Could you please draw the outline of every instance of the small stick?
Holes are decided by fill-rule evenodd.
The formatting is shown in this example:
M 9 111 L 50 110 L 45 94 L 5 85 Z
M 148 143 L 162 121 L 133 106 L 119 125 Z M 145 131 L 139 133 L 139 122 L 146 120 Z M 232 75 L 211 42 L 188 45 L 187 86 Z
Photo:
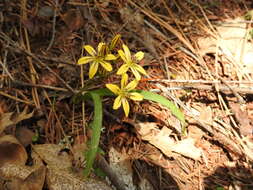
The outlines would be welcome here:
M 0 95 L 1 95 L 14 100 L 20 102 L 24 103 L 28 105 L 34 105 L 34 103 L 20 99 L 16 97 L 15 97 L 3 92 L 3 91 L 0 90 Z
M 104 171 L 112 183 L 116 188 L 118 190 L 126 190 L 124 183 L 121 179 L 120 180 L 114 171 L 113 171 L 105 159 L 105 158 L 100 155 L 98 155 L 96 160 L 96 164 Z
M 63 84 L 71 93 L 75 94 L 75 92 L 72 87 L 67 84 L 61 77 L 48 66 L 44 63 L 37 57 L 32 53 L 21 47 L 16 43 L 10 39 L 7 35 L 2 32 L 0 32 L 0 37 L 4 40 L 10 42 L 10 43 L 12 47 L 6 47 L 9 48 L 16 52 L 22 52 L 31 57 L 32 58 L 42 66 L 46 68 L 48 70 Z
M 227 83 L 226 82 L 223 78 L 222 80 L 222 77 L 219 77 L 220 79 L 231 91 L 238 100 L 239 103 L 241 104 L 245 104 L 246 103 L 244 99 L 239 95 L 238 91 L 236 91 L 236 89 L 232 87 L 232 86 Z
M 52 46 L 54 41 L 55 35 L 56 29 L 55 31 L 56 23 L 56 18 L 58 6 L 58 0 L 55 0 L 55 7 L 53 19 L 52 35 L 50 42 L 47 48 L 47 52 Z
M 221 81 L 217 80 L 176 80 L 160 79 L 144 79 L 147 81 L 154 82 L 159 81 L 157 82 L 172 83 L 194 83 L 211 84 L 217 84 L 222 83 Z M 232 80 L 230 81 L 224 80 L 226 83 L 231 84 L 231 83 L 234 84 L 253 84 L 253 81 L 242 81 Z
M 231 91 L 231 87 L 232 88 L 234 92 L 239 93 L 246 94 L 253 94 L 253 88 L 251 87 L 247 88 L 234 86 L 230 86 L 230 88 L 224 85 L 218 85 L 219 91 L 220 91 L 226 94 L 229 94 L 234 93 Z M 214 90 L 213 86 L 200 84 L 195 85 L 193 84 L 188 84 L 184 86 L 174 87 L 169 87 L 167 88 L 165 87 L 166 90 L 185 90 L 190 89 L 205 90 L 212 91 Z M 161 92 L 160 91 L 162 90 L 158 89 L 151 89 L 151 91 Z
M 47 89 L 53 90 L 57 91 L 68 92 L 68 90 L 64 88 L 50 86 L 46 85 L 36 84 L 27 83 L 22 81 L 17 80 L 13 80 L 12 83 L 15 84 L 13 85 L 18 87 L 19 86 L 33 87 Z
M 37 55 L 38 58 L 50 61 L 59 63 L 73 66 L 79 66 L 77 64 L 73 63 L 70 61 L 65 60 L 60 58 L 52 57 L 50 57 L 42 55 Z

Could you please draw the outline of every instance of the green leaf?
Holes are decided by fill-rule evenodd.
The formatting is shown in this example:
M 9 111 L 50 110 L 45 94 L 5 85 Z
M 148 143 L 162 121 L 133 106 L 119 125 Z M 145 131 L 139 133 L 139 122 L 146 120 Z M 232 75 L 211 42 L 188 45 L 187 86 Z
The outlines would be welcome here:
M 99 142 L 101 133 L 102 123 L 102 119 L 103 115 L 102 110 L 102 102 L 99 94 L 98 94 L 93 91 L 86 94 L 89 94 L 92 99 L 94 103 L 94 119 L 92 123 L 91 122 L 92 132 L 92 136 L 90 142 L 89 149 L 86 153 L 86 167 L 84 170 L 84 176 L 86 177 L 89 175 L 93 165 L 98 149 Z
M 185 133 L 185 129 L 186 123 L 184 115 L 182 112 L 175 104 L 164 97 L 158 94 L 151 92 L 142 90 L 138 90 L 136 91 L 142 95 L 143 95 L 144 99 L 152 101 L 159 103 L 164 106 L 171 110 L 172 114 L 179 119 L 182 125 L 182 131 L 183 135 Z
M 93 166 L 94 161 L 99 150 L 99 146 L 98 148 L 101 133 L 102 125 L 102 116 L 103 118 L 102 104 L 101 97 L 106 96 L 115 96 L 111 91 L 106 88 L 95 90 L 94 90 L 81 95 L 81 94 L 78 95 L 78 99 L 86 100 L 88 99 L 92 99 L 94 103 L 94 119 L 92 123 L 91 124 L 92 131 L 92 135 L 91 139 L 89 143 L 89 150 L 85 153 L 87 162 L 87 165 L 84 171 L 84 176 L 87 177 L 90 173 Z M 181 111 L 175 104 L 164 97 L 155 93 L 154 93 L 147 91 L 141 90 L 137 90 L 135 91 L 143 95 L 144 99 L 156 102 L 170 109 L 173 115 L 177 117 L 180 121 L 182 124 L 182 132 L 184 135 L 185 131 L 185 128 L 186 124 L 185 120 L 184 115 Z
M 94 171 L 95 175 L 101 177 L 101 178 L 105 178 L 106 176 L 106 175 L 101 168 L 95 168 Z

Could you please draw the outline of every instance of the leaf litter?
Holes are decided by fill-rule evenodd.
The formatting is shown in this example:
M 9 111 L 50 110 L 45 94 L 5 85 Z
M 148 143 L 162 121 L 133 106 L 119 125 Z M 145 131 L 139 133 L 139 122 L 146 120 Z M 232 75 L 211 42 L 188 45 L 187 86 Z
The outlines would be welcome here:
M 83 128 L 90 122 L 92 117 L 90 104 L 86 105 L 87 110 L 82 112 L 84 105 L 73 105 L 70 99 L 73 89 L 80 89 L 83 83 L 87 82 L 88 78 L 78 79 L 82 72 L 87 72 L 86 66 L 81 69 L 75 64 L 82 53 L 80 48 L 85 44 L 95 45 L 100 41 L 110 40 L 116 34 L 120 33 L 131 49 L 138 51 L 144 51 L 147 56 L 142 62 L 149 76 L 140 81 L 141 89 L 157 91 L 174 102 L 183 113 L 187 123 L 186 133 L 182 134 L 182 125 L 173 112 L 164 106 L 145 101 L 132 106 L 133 113 L 130 120 L 123 118 L 123 113 L 117 112 L 106 106 L 104 126 L 100 146 L 105 153 L 104 157 L 113 165 L 115 155 L 127 160 L 116 169 L 116 178 L 123 179 L 119 169 L 129 168 L 128 179 L 123 189 L 134 189 L 145 179 L 149 183 L 141 189 L 252 189 L 252 171 L 251 167 L 253 158 L 252 127 L 252 34 L 251 18 L 245 19 L 244 15 L 248 13 L 246 7 L 250 10 L 250 1 L 237 2 L 228 0 L 222 2 L 174 1 L 109 1 L 84 2 L 78 1 L 52 1 L 38 2 L 35 6 L 34 2 L 5 1 L 0 3 L 0 45 L 1 49 L 0 102 L 0 186 L 6 189 L 95 189 L 111 188 L 92 174 L 88 181 L 84 181 L 81 174 L 85 165 L 85 158 L 83 154 L 86 148 L 86 142 L 92 135 L 90 128 Z M 83 139 L 81 144 L 75 143 L 78 138 Z M 95 82 L 94 86 L 102 85 Z M 36 133 L 39 138 L 33 138 Z M 51 40 L 52 44 L 48 50 Z

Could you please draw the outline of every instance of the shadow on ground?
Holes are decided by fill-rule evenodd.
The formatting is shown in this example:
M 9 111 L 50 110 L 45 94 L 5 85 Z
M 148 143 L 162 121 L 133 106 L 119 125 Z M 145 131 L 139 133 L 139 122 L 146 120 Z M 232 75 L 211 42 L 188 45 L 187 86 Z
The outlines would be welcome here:
M 228 189 L 237 190 L 252 190 L 253 188 L 253 178 L 252 171 L 250 171 L 250 169 L 243 167 L 245 166 L 239 165 L 241 166 L 229 167 L 218 167 L 213 174 L 205 178 L 204 179 L 204 189 L 207 190 L 224 190 Z

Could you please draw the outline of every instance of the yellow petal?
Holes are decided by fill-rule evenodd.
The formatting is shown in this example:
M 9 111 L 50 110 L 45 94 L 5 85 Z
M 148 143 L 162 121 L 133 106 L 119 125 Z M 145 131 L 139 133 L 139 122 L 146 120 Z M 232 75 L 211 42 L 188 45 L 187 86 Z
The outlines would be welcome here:
M 129 104 L 126 98 L 122 98 L 122 103 L 123 107 L 126 117 L 128 117 L 130 108 L 129 105 Z
M 124 52 L 127 62 L 129 62 L 133 59 L 131 59 L 131 54 L 129 48 L 124 44 L 123 43 L 123 48 Z
M 137 61 L 139 61 L 143 59 L 144 55 L 145 54 L 141 51 L 138 52 L 134 55 Z
M 145 75 L 147 75 L 146 71 L 142 68 L 144 67 L 139 66 L 141 65 L 135 64 L 134 67 L 136 70 Z
M 99 63 L 101 64 L 104 69 L 108 71 L 112 71 L 112 67 L 111 64 L 105 61 L 101 60 Z
M 94 60 L 94 58 L 90 56 L 84 56 L 86 57 L 82 57 L 78 60 L 77 64 L 85 64 L 90 62 Z
M 115 94 L 118 95 L 120 91 L 120 89 L 117 85 L 113 84 L 106 84 L 106 87 Z
M 136 92 L 132 92 L 132 94 L 131 92 L 129 98 L 136 101 L 140 101 L 143 100 L 143 95 L 140 94 Z
M 85 45 L 84 48 L 90 55 L 95 56 L 96 54 L 96 52 L 93 47 L 89 45 Z
M 105 54 L 105 52 L 106 44 L 102 42 L 100 42 L 98 46 L 98 55 L 100 55 L 101 56 Z
M 113 50 L 117 44 L 119 40 L 121 37 L 120 33 L 119 35 L 118 33 L 112 40 L 110 44 L 110 50 Z
M 117 74 L 118 75 L 122 75 L 122 74 L 127 72 L 129 68 L 130 67 L 126 64 L 124 64 L 118 69 Z
M 116 60 L 118 58 L 112 54 L 108 54 L 105 56 L 105 60 Z
M 130 82 L 125 88 L 128 92 L 129 91 L 135 89 L 138 84 L 138 81 L 136 80 L 134 80 Z
M 122 76 L 121 83 L 121 89 L 124 89 L 127 84 L 128 80 L 128 76 L 125 72 Z
M 118 53 L 123 61 L 126 63 L 128 63 L 127 59 L 123 51 L 121 50 L 119 50 Z
M 115 101 L 114 99 L 113 109 L 115 109 L 115 110 L 119 108 L 121 106 L 122 100 L 122 96 L 117 96 L 119 97 L 116 97 Z
M 93 78 L 96 73 L 98 69 L 99 64 L 97 62 L 93 62 L 90 67 L 89 72 L 89 77 L 90 79 Z
M 137 81 L 138 79 L 138 82 L 141 78 L 140 74 L 139 73 L 135 68 L 131 67 L 131 70 L 134 75 Z

